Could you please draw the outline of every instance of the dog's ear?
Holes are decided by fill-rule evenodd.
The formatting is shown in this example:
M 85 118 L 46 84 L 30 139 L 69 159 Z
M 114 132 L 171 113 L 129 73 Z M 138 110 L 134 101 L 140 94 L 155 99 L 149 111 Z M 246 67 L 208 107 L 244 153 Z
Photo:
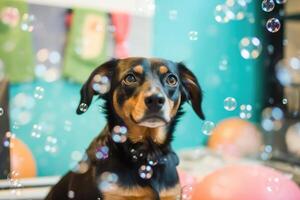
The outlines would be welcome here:
M 81 97 L 79 105 L 76 111 L 77 114 L 81 114 L 85 112 L 90 105 L 93 99 L 94 95 L 98 95 L 101 94 L 94 89 L 95 79 L 97 79 L 97 75 L 101 75 L 98 77 L 106 77 L 109 79 L 105 81 L 111 81 L 114 72 L 117 65 L 118 60 L 114 59 L 113 59 L 109 61 L 104 63 L 95 69 L 91 74 L 88 79 L 84 84 L 81 89 L 80 92 Z
M 178 63 L 178 68 L 180 76 L 181 82 L 181 90 L 182 96 L 184 101 L 186 101 L 190 102 L 194 110 L 199 117 L 204 120 L 205 118 L 204 114 L 203 113 L 201 105 L 202 105 L 202 90 L 195 75 L 182 63 Z

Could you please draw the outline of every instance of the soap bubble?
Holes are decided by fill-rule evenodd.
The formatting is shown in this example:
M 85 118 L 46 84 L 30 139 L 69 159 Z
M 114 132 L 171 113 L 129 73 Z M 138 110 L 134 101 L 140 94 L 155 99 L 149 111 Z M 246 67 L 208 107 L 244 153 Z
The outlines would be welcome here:
M 104 146 L 97 147 L 95 155 L 97 159 L 102 160 L 107 159 L 109 155 L 109 147 L 104 145 Z
M 88 156 L 84 156 L 82 162 L 81 160 L 78 164 L 77 163 L 73 169 L 72 167 L 72 171 L 75 173 L 82 174 L 86 173 L 89 169 L 89 164 L 86 159 L 87 157 Z
M 231 97 L 227 97 L 226 99 L 225 97 L 224 104 L 224 108 L 228 111 L 232 111 L 236 109 L 237 104 L 236 99 Z
M 215 14 L 214 12 L 216 22 L 221 23 L 228 23 L 230 20 L 230 16 L 227 15 L 228 9 L 229 8 L 225 5 L 218 4 L 220 5 L 217 5 L 215 9 Z
M 228 9 L 226 14 L 230 20 L 242 20 L 246 17 L 245 16 L 247 9 L 247 2 L 244 0 L 227 0 L 226 3 L 226 5 Z
M 282 110 L 280 108 L 276 107 L 266 107 L 262 112 L 262 118 L 261 125 L 264 130 L 269 132 L 270 131 L 277 131 L 281 129 L 283 124 L 283 120 L 284 114 Z
M 98 186 L 101 191 L 107 191 L 112 190 L 118 185 L 116 185 L 118 181 L 119 178 L 117 174 L 110 172 L 103 172 L 100 176 L 99 184 Z
M 228 60 L 225 58 L 224 58 L 220 60 L 219 65 L 219 70 L 224 71 L 226 71 L 228 68 Z
M 71 154 L 71 159 L 78 162 L 79 161 L 82 159 L 83 155 L 80 151 L 73 151 Z
M 203 124 L 201 129 L 203 134 L 208 135 L 210 135 L 215 126 L 215 124 L 213 122 L 209 121 L 205 121 Z
M 61 57 L 60 53 L 56 51 L 52 51 L 49 55 L 49 59 L 50 63 L 54 64 L 58 64 L 60 61 Z
M 139 171 L 139 176 L 143 179 L 149 179 L 151 178 L 153 174 L 153 170 L 151 166 L 149 165 L 143 165 L 139 168 L 138 173 Z
M 299 57 L 293 57 L 285 59 L 279 61 L 276 65 L 276 76 L 280 83 L 284 86 L 289 86 L 295 84 L 295 85 L 299 85 L 300 83 L 300 61 Z
M 272 18 L 268 20 L 266 24 L 266 27 L 269 32 L 273 33 L 278 32 L 281 26 L 281 25 L 280 21 L 276 18 Z
M 4 110 L 1 106 L 0 108 L 0 115 L 1 117 L 4 113 Z
M 44 62 L 48 59 L 49 55 L 49 50 L 45 48 L 41 48 L 43 49 L 39 49 L 36 55 L 38 61 L 40 62 Z
M 279 4 L 283 4 L 287 2 L 287 0 L 276 0 L 276 3 Z
M 273 149 L 271 145 L 264 145 L 263 147 L 262 145 L 262 150 L 260 156 L 261 159 L 264 160 L 268 160 L 272 157 L 272 153 Z
M 37 86 L 35 89 L 34 94 L 34 98 L 35 98 L 39 100 L 43 99 L 44 95 L 44 88 L 40 86 Z
M 11 27 L 14 27 L 18 25 L 20 18 L 20 13 L 18 9 L 19 8 L 11 7 L 6 7 L 2 9 L 0 14 L 0 18 L 2 23 L 7 25 Z
M 112 131 L 112 138 L 114 142 L 118 143 L 122 143 L 126 142 L 127 138 L 127 128 L 124 126 L 118 126 L 118 125 L 114 127 Z
M 73 199 L 75 196 L 75 192 L 73 190 L 69 190 L 68 193 L 68 197 L 69 199 Z
M 242 38 L 239 45 L 240 49 L 241 56 L 245 59 L 254 59 L 258 58 L 262 50 L 262 45 L 260 41 L 257 37 L 246 37 Z
M 289 101 L 285 98 L 284 99 L 283 97 L 282 102 L 285 106 L 288 102 Z
M 93 86 L 92 86 L 94 90 L 95 91 L 101 94 L 105 94 L 106 93 L 110 90 L 111 84 L 109 78 L 106 76 L 102 76 L 98 74 L 94 76 L 93 81 Z
M 44 148 L 45 151 L 53 154 L 57 152 L 58 148 L 57 143 L 57 138 L 50 136 L 49 136 L 46 138 L 46 142 Z
M 25 31 L 32 32 L 34 28 L 33 23 L 35 19 L 35 16 L 27 13 L 26 13 L 24 14 L 23 14 L 21 22 L 21 30 Z
M 87 104 L 85 103 L 81 103 L 79 106 L 79 110 L 83 112 L 86 112 L 88 108 Z
M 274 0 L 263 0 L 262 3 L 262 10 L 266 12 L 270 12 L 274 10 L 273 9 L 275 8 L 275 5 Z
M 242 104 L 240 107 L 240 118 L 243 119 L 250 119 L 252 116 L 252 106 L 248 104 Z
M 196 31 L 190 31 L 188 34 L 189 38 L 191 41 L 195 41 L 198 40 L 198 32 Z
M 34 138 L 40 138 L 42 133 L 42 126 L 38 124 L 34 124 L 31 132 L 31 136 Z

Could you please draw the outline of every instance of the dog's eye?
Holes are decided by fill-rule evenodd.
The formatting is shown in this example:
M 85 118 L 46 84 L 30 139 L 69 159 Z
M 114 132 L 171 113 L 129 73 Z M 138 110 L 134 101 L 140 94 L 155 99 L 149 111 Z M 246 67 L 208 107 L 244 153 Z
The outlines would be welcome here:
M 173 74 L 169 74 L 166 79 L 166 83 L 171 86 L 173 87 L 176 86 L 178 81 L 176 76 Z
M 137 81 L 136 77 L 132 74 L 128 74 L 128 76 L 127 74 L 123 81 L 126 85 L 129 85 L 133 83 L 137 82 Z

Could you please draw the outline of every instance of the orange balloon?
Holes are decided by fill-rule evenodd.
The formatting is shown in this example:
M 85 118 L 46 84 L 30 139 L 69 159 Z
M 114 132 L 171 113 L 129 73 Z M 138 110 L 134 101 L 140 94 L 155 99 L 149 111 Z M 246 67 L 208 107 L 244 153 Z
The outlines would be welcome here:
M 227 154 L 235 156 L 240 156 L 252 154 L 258 152 L 262 142 L 261 135 L 260 133 L 254 125 L 248 121 L 237 118 L 229 118 L 219 123 L 213 130 L 208 142 L 208 148 Z
M 37 173 L 37 169 L 35 159 L 27 145 L 22 142 L 21 140 L 11 136 L 10 141 L 10 156 L 11 174 L 12 178 L 24 178 L 35 177 Z

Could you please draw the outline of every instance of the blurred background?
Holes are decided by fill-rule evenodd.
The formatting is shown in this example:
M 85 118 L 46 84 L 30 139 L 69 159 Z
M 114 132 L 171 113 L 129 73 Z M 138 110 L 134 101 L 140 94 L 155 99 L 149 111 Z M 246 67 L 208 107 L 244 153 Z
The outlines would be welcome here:
M 174 149 L 179 152 L 182 159 L 181 170 L 192 171 L 194 176 L 203 176 L 203 171 L 208 173 L 228 162 L 245 160 L 269 166 L 289 175 L 292 180 L 299 183 L 300 131 L 300 47 L 299 39 L 300 29 L 300 2 L 296 0 L 212 0 L 208 1 L 198 0 L 183 1 L 175 0 L 156 1 L 152 0 L 27 0 L 1 0 L 0 5 L 0 139 L 0 178 L 10 182 L 3 182 L 3 188 L 22 187 L 16 178 L 59 176 L 71 169 L 80 161 L 88 144 L 98 135 L 106 123 L 100 109 L 101 101 L 95 101 L 86 114 L 79 116 L 74 114 L 79 102 L 79 90 L 93 69 L 113 57 L 122 58 L 131 56 L 159 57 L 177 61 L 182 61 L 196 74 L 204 93 L 203 107 L 207 120 L 202 122 L 194 113 L 189 105 L 183 106 L 186 113 L 179 123 L 173 144 Z M 13 190 L 14 197 L 23 195 Z M 193 170 L 197 164 L 197 170 Z

